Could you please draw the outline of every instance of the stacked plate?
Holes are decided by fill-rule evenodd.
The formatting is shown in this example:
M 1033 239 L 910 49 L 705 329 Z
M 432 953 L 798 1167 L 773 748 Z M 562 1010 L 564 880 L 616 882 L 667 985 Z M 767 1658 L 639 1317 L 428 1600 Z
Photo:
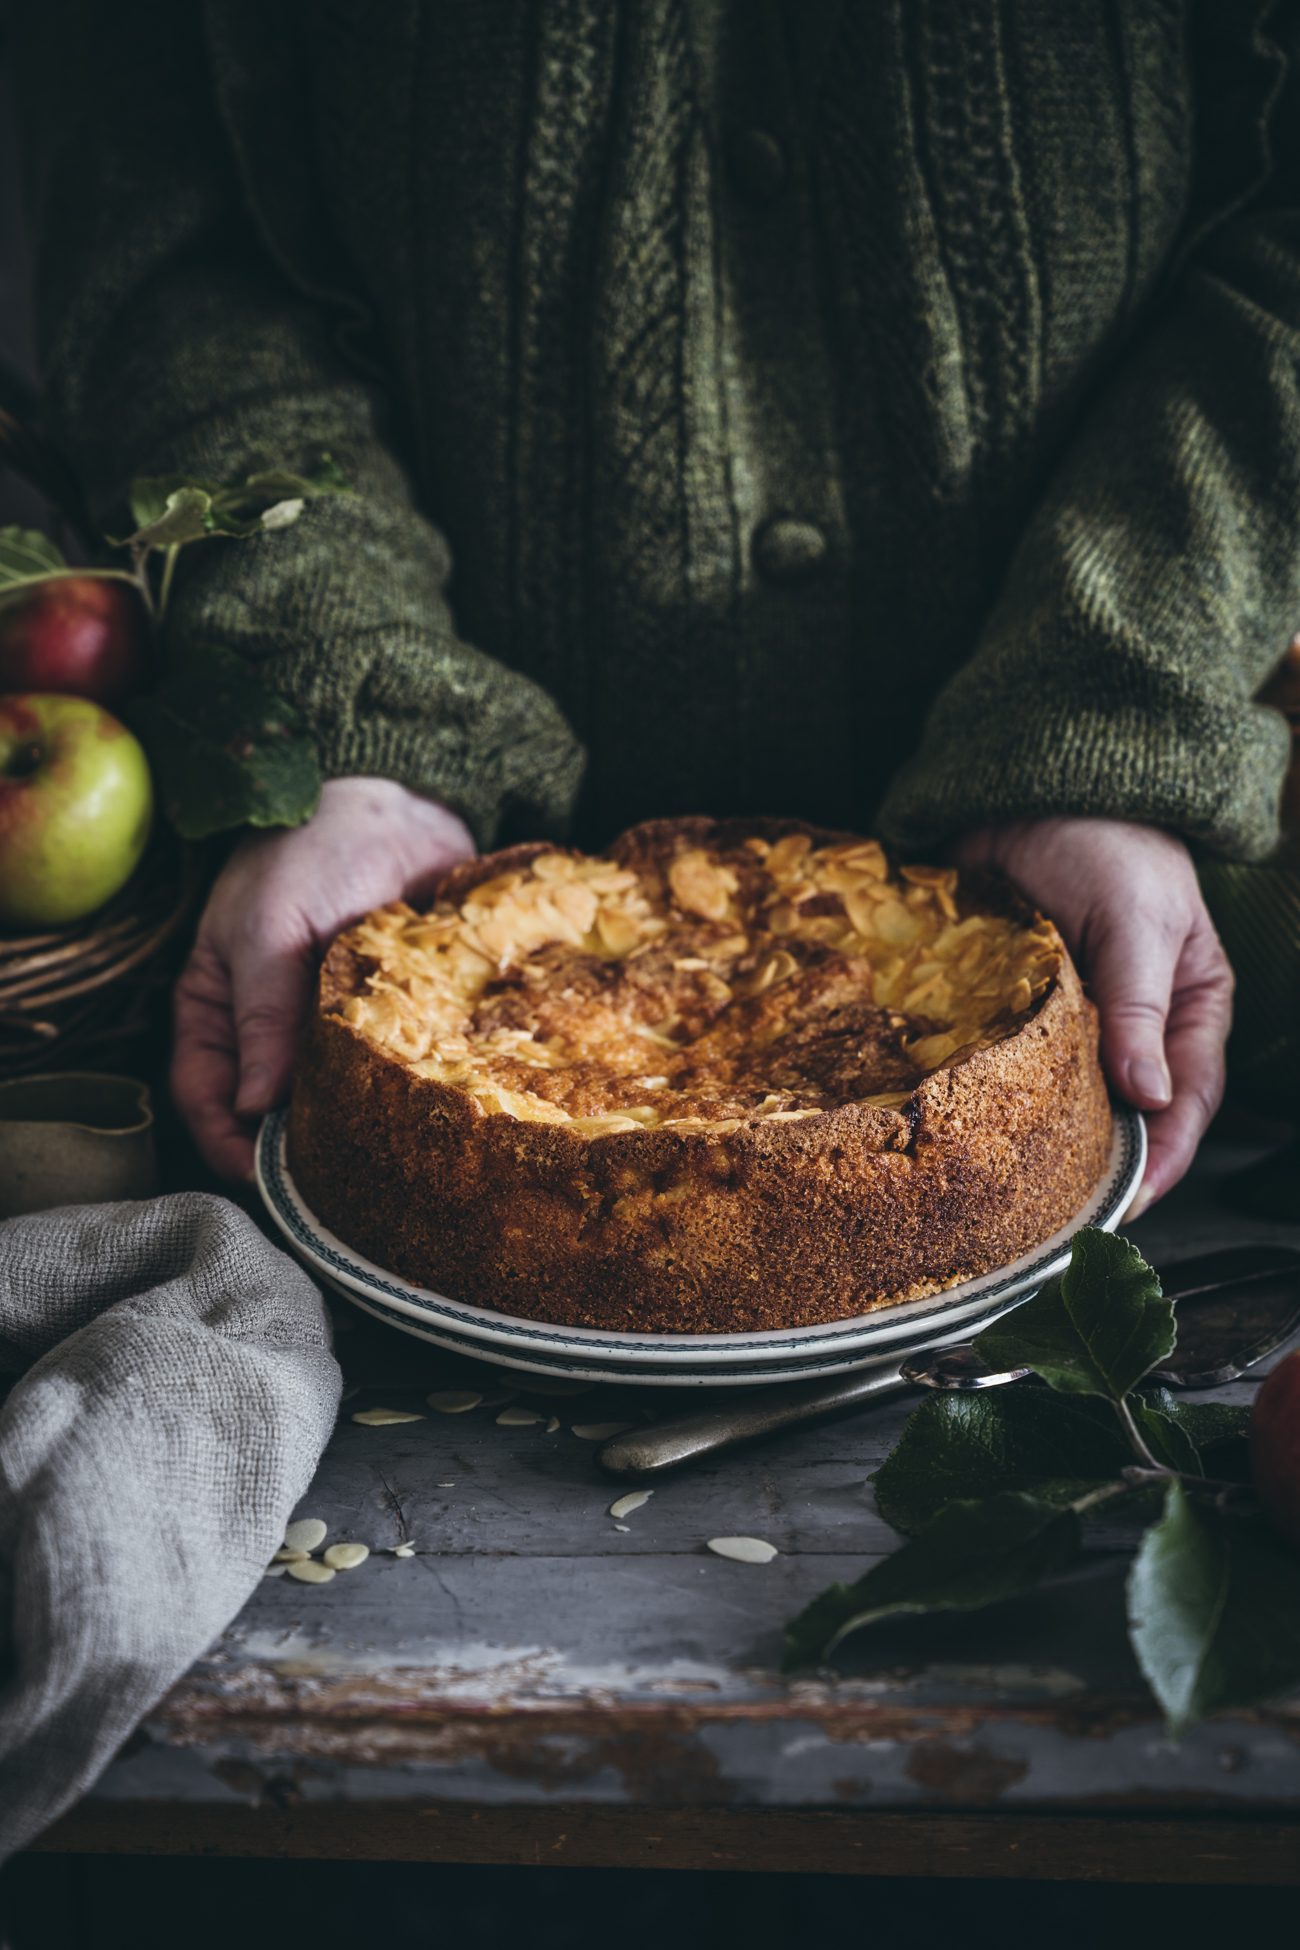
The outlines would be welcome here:
M 758 1385 L 840 1373 L 966 1337 L 1030 1294 L 1068 1262 L 1070 1237 L 1083 1224 L 1116 1229 L 1142 1177 L 1146 1153 L 1145 1129 L 1138 1114 L 1117 1106 L 1111 1159 L 1096 1192 L 1071 1222 L 1037 1248 L 999 1270 L 925 1298 L 823 1325 L 757 1333 L 687 1335 L 617 1332 L 553 1325 L 459 1302 L 412 1284 L 357 1254 L 316 1219 L 295 1187 L 285 1154 L 285 1112 L 273 1112 L 262 1125 L 257 1152 L 258 1183 L 269 1213 L 296 1255 L 322 1283 L 369 1314 L 405 1332 L 454 1352 L 536 1374 L 657 1386 L 718 1386 Z

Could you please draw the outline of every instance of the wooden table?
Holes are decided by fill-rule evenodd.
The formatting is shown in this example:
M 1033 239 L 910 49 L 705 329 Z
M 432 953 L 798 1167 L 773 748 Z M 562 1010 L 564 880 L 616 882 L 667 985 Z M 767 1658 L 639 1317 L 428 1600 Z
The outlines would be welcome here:
M 869 1480 L 914 1403 L 889 1403 L 666 1480 L 619 1531 L 606 1511 L 617 1493 L 569 1425 L 665 1412 L 662 1393 L 606 1389 L 555 1401 L 561 1428 L 497 1426 L 495 1406 L 382 1429 L 356 1425 L 350 1414 L 373 1404 L 420 1408 L 429 1389 L 462 1381 L 459 1363 L 349 1315 L 338 1341 L 350 1395 L 304 1510 L 377 1554 L 324 1587 L 268 1579 L 215 1647 L 159 1707 L 89 1798 L 44 1839 L 46 1849 L 837 1871 L 873 1874 L 1275 1882 L 1300 1881 L 1300 1704 L 1229 1715 L 1171 1743 L 1145 1694 L 1124 1639 L 1118 1586 L 1125 1560 L 1100 1542 L 1075 1578 L 997 1613 L 965 1620 L 909 1622 L 860 1643 L 837 1676 L 787 1680 L 778 1671 L 782 1623 L 830 1580 L 854 1578 L 896 1541 L 873 1511 Z M 1300 1229 L 1234 1217 L 1222 1190 L 1257 1152 L 1222 1136 L 1207 1144 L 1194 1178 L 1133 1232 L 1156 1263 L 1202 1247 L 1267 1237 L 1300 1243 Z M 723 1561 L 704 1549 L 709 1536 L 757 1533 L 781 1552 L 767 1567 Z M 410 1560 L 378 1553 L 408 1537 L 417 1547 Z

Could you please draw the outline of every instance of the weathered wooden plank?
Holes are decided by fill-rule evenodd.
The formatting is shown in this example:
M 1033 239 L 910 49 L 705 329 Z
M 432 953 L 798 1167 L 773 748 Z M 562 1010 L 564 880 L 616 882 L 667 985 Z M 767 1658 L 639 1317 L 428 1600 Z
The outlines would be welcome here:
M 1012 1811 L 1115 1808 L 1283 1813 L 1300 1810 L 1300 1707 L 1231 1716 L 1195 1730 L 1177 1748 L 1164 1737 L 1126 1646 L 1114 1562 L 1101 1551 L 1074 1579 L 991 1615 L 898 1624 L 853 1647 L 837 1676 L 790 1680 L 779 1673 L 782 1624 L 831 1579 L 855 1577 L 895 1540 L 873 1510 L 868 1482 L 914 1403 L 895 1401 L 665 1480 L 619 1531 L 607 1507 L 626 1486 L 603 1480 L 571 1424 L 669 1412 L 665 1396 L 602 1388 L 554 1401 L 560 1429 L 498 1427 L 493 1408 L 378 1430 L 355 1425 L 350 1414 L 376 1401 L 423 1408 L 424 1393 L 466 1379 L 465 1365 L 366 1324 L 339 1337 L 352 1395 L 303 1510 L 377 1550 L 411 1538 L 416 1557 L 377 1556 L 325 1587 L 267 1580 L 217 1646 L 162 1705 L 83 1811 L 119 1835 L 113 1808 L 168 1810 L 185 1834 L 184 1807 L 242 1836 L 240 1823 L 285 1820 L 266 1849 L 311 1852 L 303 1823 L 331 1823 L 337 1805 L 390 1812 L 411 1848 L 431 1819 L 454 1824 L 444 1859 L 527 1860 L 527 1854 L 453 1855 L 492 1825 L 473 1810 L 507 1804 L 532 1818 L 559 1799 L 611 1817 L 616 1806 L 746 1811 L 848 1808 Z M 1215 1181 L 1250 1155 L 1222 1143 L 1207 1153 L 1198 1179 L 1135 1230 L 1153 1259 L 1250 1238 L 1300 1241 L 1300 1229 L 1237 1220 L 1214 1195 Z M 763 1568 L 727 1563 L 706 1552 L 706 1538 L 740 1531 L 767 1537 L 782 1554 Z M 635 1824 L 607 1859 L 638 1861 Z M 769 1846 L 736 1837 L 747 1867 Z M 484 1372 L 488 1388 L 507 1390 L 510 1377 Z
M 1300 1824 L 1126 1814 L 1108 1817 L 921 1815 L 694 1810 L 684 1813 L 567 1805 L 485 1810 L 414 1800 L 380 1809 L 347 1807 L 200 1810 L 147 1803 L 83 1804 L 35 1844 L 41 1851 L 438 1862 L 559 1867 L 624 1867 L 911 1877 L 1281 1886 L 1300 1883 Z

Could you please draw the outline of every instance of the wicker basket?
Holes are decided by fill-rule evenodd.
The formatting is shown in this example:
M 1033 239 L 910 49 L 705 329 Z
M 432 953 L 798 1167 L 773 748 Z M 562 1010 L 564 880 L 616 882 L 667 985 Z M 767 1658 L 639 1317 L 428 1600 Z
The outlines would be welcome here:
M 155 1021 L 162 993 L 172 974 L 176 933 L 194 902 L 198 879 L 193 854 L 169 834 L 159 836 L 130 881 L 111 901 L 83 921 L 65 929 L 21 937 L 0 934 L 0 1078 L 59 1067 L 75 1056 L 79 1065 L 107 1058 L 116 1046 L 147 1031 Z

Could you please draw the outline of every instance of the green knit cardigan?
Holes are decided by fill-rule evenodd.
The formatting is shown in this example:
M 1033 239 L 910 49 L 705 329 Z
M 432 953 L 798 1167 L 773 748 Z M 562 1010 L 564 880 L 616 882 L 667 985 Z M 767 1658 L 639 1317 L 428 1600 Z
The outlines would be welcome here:
M 470 0 L 190 0 L 46 0 L 16 26 L 45 375 L 52 414 L 107 526 L 136 473 L 217 475 L 333 452 L 360 492 L 311 506 L 295 530 L 189 552 L 172 615 L 173 654 L 200 640 L 234 649 L 304 712 L 328 775 L 382 773 L 449 802 L 484 843 L 537 831 L 597 841 L 636 817 L 696 810 L 800 814 L 932 849 L 975 822 L 1067 812 L 1156 821 L 1223 855 L 1256 859 L 1273 845 L 1287 729 L 1252 698 L 1300 621 L 1300 194 L 1297 7 L 1245 0 Z

